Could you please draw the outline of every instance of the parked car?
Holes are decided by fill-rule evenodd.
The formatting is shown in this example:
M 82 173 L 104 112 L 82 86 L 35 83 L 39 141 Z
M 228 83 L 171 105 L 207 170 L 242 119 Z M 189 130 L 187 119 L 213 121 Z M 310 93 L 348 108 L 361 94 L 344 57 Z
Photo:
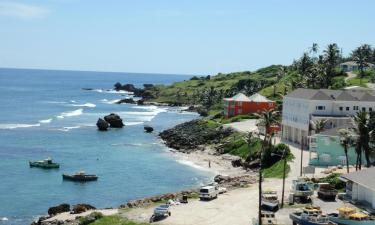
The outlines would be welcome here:
M 200 189 L 200 196 L 199 194 L 200 200 L 211 200 L 218 197 L 219 192 L 219 188 L 216 186 L 205 186 Z
M 164 204 L 165 205 L 161 205 L 155 208 L 153 214 L 150 219 L 150 223 L 154 222 L 156 220 L 170 216 L 171 216 L 170 207 L 170 205 Z

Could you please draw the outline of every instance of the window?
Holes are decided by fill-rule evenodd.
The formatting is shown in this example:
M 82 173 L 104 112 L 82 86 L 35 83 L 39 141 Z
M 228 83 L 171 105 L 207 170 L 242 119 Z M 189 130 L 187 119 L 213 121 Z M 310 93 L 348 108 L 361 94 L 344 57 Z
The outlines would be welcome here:
M 342 111 L 343 111 L 343 107 L 339 107 L 339 110 Z
M 372 107 L 369 107 L 369 112 L 372 112 Z
M 360 108 L 357 106 L 353 106 L 353 110 L 358 110 Z
M 325 110 L 325 106 L 316 106 L 316 110 Z
M 349 111 L 350 109 L 350 107 L 346 107 L 346 111 Z
M 364 107 L 362 107 L 362 111 L 365 112 L 366 110 L 366 108 Z

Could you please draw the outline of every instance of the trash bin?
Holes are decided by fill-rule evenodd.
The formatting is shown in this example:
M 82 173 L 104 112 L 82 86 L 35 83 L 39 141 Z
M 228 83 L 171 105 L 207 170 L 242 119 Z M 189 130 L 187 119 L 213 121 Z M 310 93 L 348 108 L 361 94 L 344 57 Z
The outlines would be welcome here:
M 183 195 L 182 198 L 182 203 L 188 203 L 188 196 L 187 195 Z

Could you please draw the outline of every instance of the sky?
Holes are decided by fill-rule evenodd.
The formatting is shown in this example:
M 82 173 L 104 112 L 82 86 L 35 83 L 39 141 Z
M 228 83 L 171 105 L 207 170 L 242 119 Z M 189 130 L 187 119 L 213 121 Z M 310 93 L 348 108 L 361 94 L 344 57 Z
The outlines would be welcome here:
M 356 47 L 364 43 L 368 43 L 375 47 L 375 31 L 374 27 L 375 15 L 375 0 L 316 0 L 312 1 L 290 0 L 153 0 L 26 0 L 0 0 L 0 67 L 103 71 L 154 73 L 189 74 L 203 75 L 256 69 L 273 64 L 282 64 L 287 65 L 300 56 L 314 43 L 318 43 L 321 50 L 328 44 L 334 42 L 342 48 L 344 54 L 348 54 Z

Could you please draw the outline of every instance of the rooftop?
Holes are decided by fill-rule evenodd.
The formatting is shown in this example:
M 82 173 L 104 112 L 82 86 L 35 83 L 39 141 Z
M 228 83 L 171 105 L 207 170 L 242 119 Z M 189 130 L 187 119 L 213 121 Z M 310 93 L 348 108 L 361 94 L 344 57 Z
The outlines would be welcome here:
M 234 96 L 230 98 L 226 98 L 223 100 L 232 101 L 250 102 L 274 102 L 267 98 L 257 93 L 253 94 L 252 96 L 248 97 L 245 95 L 241 93 L 239 93 Z
M 349 180 L 355 183 L 357 183 L 373 191 L 375 191 L 375 175 L 374 177 L 375 171 L 375 167 L 370 167 L 372 168 L 369 168 L 354 172 L 346 174 L 341 175 L 341 177 L 347 180 Z
M 348 89 L 339 90 L 323 89 L 309 89 L 299 88 L 286 95 L 285 97 L 314 100 L 320 100 L 343 101 L 375 101 L 375 90 L 366 90 L 354 88 Z

